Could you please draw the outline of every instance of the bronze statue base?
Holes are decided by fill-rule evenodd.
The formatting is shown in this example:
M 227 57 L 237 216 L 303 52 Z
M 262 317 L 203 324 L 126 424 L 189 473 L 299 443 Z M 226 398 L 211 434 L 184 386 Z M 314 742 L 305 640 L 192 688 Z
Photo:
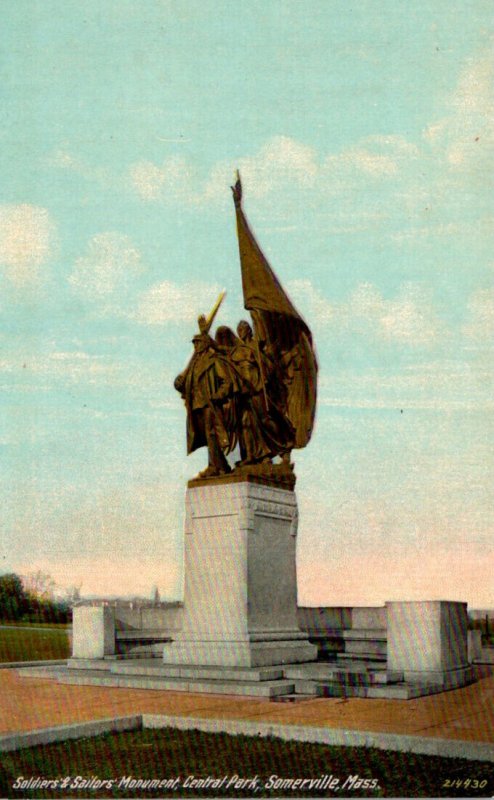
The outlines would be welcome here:
M 187 488 L 216 484 L 226 484 L 242 482 L 254 483 L 281 488 L 287 490 L 293 491 L 295 486 L 296 480 L 293 463 L 282 462 L 278 464 L 268 463 L 244 465 L 239 465 L 231 472 L 227 474 L 206 477 L 200 474 L 188 481 Z

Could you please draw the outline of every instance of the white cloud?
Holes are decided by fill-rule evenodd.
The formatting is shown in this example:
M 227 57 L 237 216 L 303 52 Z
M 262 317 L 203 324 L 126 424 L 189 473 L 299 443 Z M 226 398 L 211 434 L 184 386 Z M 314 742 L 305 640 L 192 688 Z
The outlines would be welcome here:
M 328 300 L 313 285 L 309 279 L 297 279 L 289 282 L 287 285 L 288 292 L 295 297 L 300 298 L 302 302 L 297 305 L 304 308 L 303 316 L 312 321 L 313 320 L 320 325 L 326 325 L 330 323 L 334 316 L 334 310 Z
M 402 285 L 394 299 L 384 299 L 376 287 L 371 284 L 361 284 L 353 293 L 344 311 L 350 323 L 362 321 L 368 324 L 378 338 L 415 346 L 432 344 L 441 331 L 441 325 L 436 314 L 429 291 L 424 287 L 417 284 L 407 283 Z
M 239 159 L 236 164 L 220 164 L 213 168 L 206 194 L 212 194 L 224 190 L 225 183 L 230 180 L 235 166 L 239 168 L 251 196 L 263 196 L 289 182 L 325 195 L 329 190 L 339 191 L 342 185 L 368 178 L 382 179 L 396 175 L 408 161 L 418 156 L 418 148 L 400 136 L 372 136 L 358 141 L 355 145 L 337 153 L 320 154 L 303 143 L 283 136 L 277 136 L 267 141 L 254 156 Z
M 133 284 L 136 278 L 145 271 L 139 251 L 128 236 L 113 232 L 106 232 L 93 237 L 88 244 L 87 254 L 77 259 L 69 281 L 76 290 L 90 300 L 97 303 L 99 312 L 105 314 L 115 314 L 144 324 L 161 325 L 171 322 L 194 321 L 200 312 L 206 313 L 213 304 L 220 291 L 221 287 L 201 281 L 192 281 L 183 285 L 167 280 L 154 284 L 126 303 L 127 291 Z
M 165 200 L 173 200 L 192 205 L 196 200 L 197 190 L 193 166 L 187 160 L 181 157 L 169 157 L 160 165 L 144 160 L 131 165 L 129 170 L 130 184 L 141 199 L 148 201 Z
M 215 200 L 220 201 L 228 196 L 227 188 L 234 181 L 235 169 L 239 170 L 250 197 L 258 198 L 266 196 L 291 184 L 299 188 L 327 192 L 329 178 L 344 177 L 353 180 L 358 177 L 381 179 L 396 175 L 405 162 L 417 157 L 417 148 L 399 136 L 379 136 L 369 137 L 359 142 L 354 146 L 336 154 L 320 155 L 309 145 L 286 136 L 279 135 L 270 138 L 254 154 L 214 164 L 205 182 L 201 182 L 191 162 L 183 158 L 168 158 L 161 164 L 143 161 L 131 165 L 129 172 L 131 186 L 141 199 L 152 201 L 165 201 L 171 199 L 190 205 L 201 205 Z
M 87 163 L 80 158 L 74 155 L 68 150 L 62 147 L 55 150 L 45 161 L 46 167 L 69 171 L 79 175 L 89 181 L 95 181 L 101 185 L 107 187 L 112 186 L 115 182 L 108 168 L 93 166 Z
M 16 286 L 20 287 L 38 283 L 43 277 L 43 269 L 53 252 L 55 241 L 55 225 L 47 209 L 27 204 L 20 205 L 5 205 L 0 207 L 0 262 L 4 267 L 7 278 Z
M 372 177 L 388 176 L 396 174 L 398 170 L 398 166 L 395 160 L 388 155 L 373 153 L 365 149 L 356 148 L 348 150 L 336 155 L 331 155 L 326 158 L 323 165 L 324 169 L 331 173 L 341 174 L 343 172 L 351 172 L 362 173 Z
M 463 330 L 466 335 L 478 341 L 484 341 L 492 346 L 494 339 L 494 289 L 482 289 L 475 292 L 471 297 L 468 304 L 468 308 L 469 316 Z
M 138 195 L 145 200 L 156 200 L 160 198 L 163 185 L 165 178 L 165 171 L 160 167 L 148 161 L 142 161 L 132 165 L 130 172 L 131 181 Z
M 288 289 L 303 300 L 299 306 L 306 311 L 306 316 L 318 326 L 335 326 L 341 330 L 368 335 L 372 335 L 378 339 L 393 341 L 414 346 L 430 345 L 444 332 L 443 327 L 437 316 L 430 292 L 420 284 L 404 283 L 394 298 L 385 299 L 375 285 L 367 283 L 360 284 L 346 301 L 334 305 L 316 289 L 308 279 L 300 279 L 290 282 Z
M 487 411 L 493 409 L 492 374 L 487 365 L 462 361 L 449 362 L 431 361 L 410 366 L 401 371 L 390 371 L 385 368 L 373 369 L 369 368 L 361 375 L 351 370 L 334 372 L 330 376 L 320 375 L 318 405 L 334 408 L 385 409 L 411 409 L 449 411 Z
M 431 344 L 437 337 L 441 329 L 441 326 L 432 304 L 429 293 L 421 287 L 410 284 L 405 284 L 396 299 L 387 302 L 383 302 L 382 311 L 377 313 L 378 324 L 383 338 L 418 345 L 424 345 Z
M 199 313 L 206 313 L 213 304 L 220 291 L 220 287 L 199 281 L 191 282 L 181 286 L 170 281 L 164 281 L 151 287 L 140 295 L 137 311 L 133 318 L 142 323 L 162 325 L 171 322 L 192 321 L 196 319 Z
M 285 136 L 275 136 L 266 141 L 254 155 L 241 157 L 233 161 L 219 162 L 213 166 L 203 189 L 198 195 L 198 201 L 204 203 L 214 200 L 220 201 L 229 195 L 225 191 L 235 180 L 235 171 L 239 169 L 242 179 L 243 185 L 248 188 L 248 195 L 254 198 L 264 197 L 273 191 L 289 184 L 294 184 L 300 187 L 311 187 L 317 178 L 318 165 L 316 152 L 305 144 Z
M 65 383 L 83 383 L 92 384 L 100 382 L 106 383 L 112 378 L 116 377 L 119 371 L 119 365 L 109 363 L 104 357 L 91 355 L 81 352 L 54 352 L 43 357 L 34 352 L 25 352 L 20 354 L 15 358 L 0 360 L 0 372 L 11 373 L 16 376 L 35 376 L 47 378 L 51 380 L 59 378 Z
M 424 138 L 435 149 L 444 154 L 447 163 L 453 172 L 458 172 L 474 170 L 478 177 L 483 164 L 489 175 L 494 141 L 494 62 L 490 51 L 477 58 L 469 61 L 460 75 L 456 88 L 448 100 L 449 113 L 439 120 L 432 123 L 424 133 Z
M 76 290 L 92 300 L 105 300 L 118 290 L 123 292 L 133 280 L 144 271 L 140 253 L 128 236 L 117 232 L 105 232 L 95 236 L 89 241 L 86 255 L 77 259 L 69 281 Z

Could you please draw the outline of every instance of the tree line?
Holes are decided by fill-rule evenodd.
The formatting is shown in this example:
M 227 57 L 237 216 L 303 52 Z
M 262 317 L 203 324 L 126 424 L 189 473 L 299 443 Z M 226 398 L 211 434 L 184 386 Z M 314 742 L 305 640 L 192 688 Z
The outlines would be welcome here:
M 50 576 L 45 573 L 39 571 L 28 576 L 23 577 L 13 573 L 0 574 L 0 621 L 7 622 L 60 623 L 69 623 L 72 618 L 72 603 L 78 599 L 78 589 L 68 591 L 65 598 L 56 598 L 54 594 L 55 585 Z

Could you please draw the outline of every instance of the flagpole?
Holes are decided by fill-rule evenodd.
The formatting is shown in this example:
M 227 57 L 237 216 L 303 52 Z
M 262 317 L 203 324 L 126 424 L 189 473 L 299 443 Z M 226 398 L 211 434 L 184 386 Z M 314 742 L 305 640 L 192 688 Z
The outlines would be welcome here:
M 269 409 L 268 400 L 266 388 L 266 384 L 264 371 L 259 344 L 259 340 L 256 335 L 255 341 L 256 343 L 257 354 L 261 380 L 266 413 Z

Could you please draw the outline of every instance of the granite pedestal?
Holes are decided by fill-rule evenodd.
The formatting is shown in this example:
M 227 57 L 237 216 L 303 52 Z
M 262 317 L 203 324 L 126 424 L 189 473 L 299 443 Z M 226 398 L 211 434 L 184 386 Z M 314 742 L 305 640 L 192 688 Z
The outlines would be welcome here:
M 73 613 L 73 637 L 72 654 L 74 659 L 101 659 L 115 653 L 115 626 L 113 609 L 106 605 L 90 606 L 74 606 Z
M 296 560 L 297 506 L 294 491 L 243 481 L 210 483 L 188 488 L 186 496 L 185 539 L 185 581 L 183 625 L 172 643 L 164 646 L 163 658 L 164 664 L 235 667 L 256 667 L 316 660 L 317 648 L 309 643 L 307 634 L 300 630 L 297 618 Z
M 472 669 L 468 662 L 467 637 L 468 616 L 466 603 L 450 601 L 405 601 L 403 602 L 387 602 L 387 667 L 389 672 L 402 672 L 406 682 L 426 684 L 444 689 L 455 688 L 472 681 Z

